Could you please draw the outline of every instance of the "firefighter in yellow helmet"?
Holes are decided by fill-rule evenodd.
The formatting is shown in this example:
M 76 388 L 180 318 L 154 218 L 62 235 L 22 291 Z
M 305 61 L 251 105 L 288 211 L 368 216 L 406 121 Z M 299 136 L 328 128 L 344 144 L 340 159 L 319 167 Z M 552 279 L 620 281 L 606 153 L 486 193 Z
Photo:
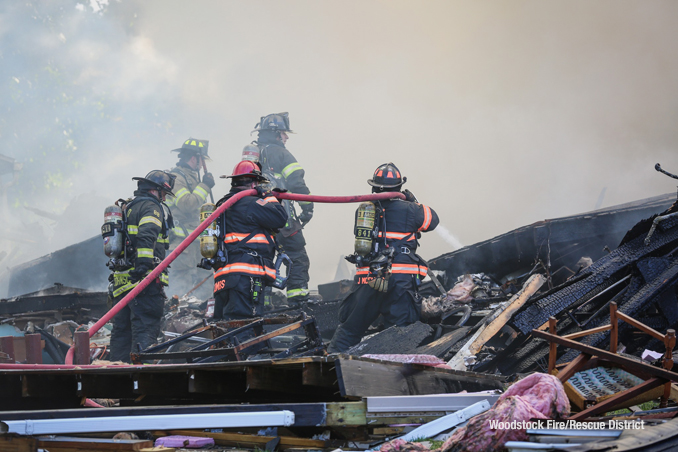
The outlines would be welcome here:
M 209 202 L 211 191 L 215 184 L 215 180 L 211 173 L 205 172 L 201 179 L 200 170 L 205 167 L 204 162 L 209 159 L 208 152 L 209 141 L 191 138 L 185 140 L 181 147 L 171 152 L 179 152 L 179 162 L 170 171 L 176 178 L 174 192 L 174 196 L 168 198 L 167 203 L 171 208 L 175 224 L 171 236 L 171 249 L 175 248 L 199 225 L 199 210 L 203 203 Z M 204 279 L 207 274 L 196 267 L 201 258 L 198 241 L 194 241 L 171 265 L 173 277 L 169 289 L 171 295 L 181 296 L 190 291 Z M 212 280 L 208 280 L 191 294 L 203 299 L 211 296 Z

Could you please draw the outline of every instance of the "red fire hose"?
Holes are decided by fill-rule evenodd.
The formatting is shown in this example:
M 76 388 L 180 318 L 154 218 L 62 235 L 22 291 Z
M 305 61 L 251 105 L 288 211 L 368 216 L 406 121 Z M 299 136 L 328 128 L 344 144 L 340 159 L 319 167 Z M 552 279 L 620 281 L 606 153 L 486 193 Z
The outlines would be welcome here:
M 149 274 L 133 289 L 114 306 L 98 321 L 87 330 L 90 338 L 104 325 L 109 321 L 130 302 L 166 269 L 202 232 L 226 210 L 240 199 L 257 193 L 256 189 L 248 189 L 234 195 L 221 205 L 190 234 Z M 398 198 L 405 199 L 405 195 L 398 192 L 388 192 L 366 195 L 344 196 L 329 196 L 307 195 L 284 192 L 271 192 L 276 198 L 310 202 L 333 203 L 347 203 Z M 74 349 L 72 345 L 65 356 L 65 364 L 73 364 Z

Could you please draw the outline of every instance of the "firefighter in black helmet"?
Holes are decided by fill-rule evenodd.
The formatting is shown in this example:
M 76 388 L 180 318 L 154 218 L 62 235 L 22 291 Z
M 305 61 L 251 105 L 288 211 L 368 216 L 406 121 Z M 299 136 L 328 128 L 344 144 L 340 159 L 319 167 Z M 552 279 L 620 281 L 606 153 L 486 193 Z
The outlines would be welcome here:
M 176 177 L 174 196 L 168 197 L 167 204 L 171 209 L 174 219 L 175 225 L 171 232 L 171 249 L 175 248 L 199 225 L 199 209 L 207 201 L 215 184 L 215 179 L 211 173 L 205 172 L 201 178 L 200 169 L 204 167 L 205 160 L 209 160 L 208 151 L 209 141 L 190 138 L 183 142 L 181 147 L 171 152 L 178 152 L 179 160 L 174 168 L 169 172 Z M 169 287 L 170 295 L 177 295 L 182 296 L 191 290 L 205 278 L 205 272 L 196 267 L 201 258 L 198 241 L 194 241 L 172 264 L 173 277 Z M 207 281 L 192 294 L 203 299 L 211 296 L 212 281 Z
M 419 320 L 421 302 L 418 287 L 427 273 L 426 262 L 415 253 L 421 233 L 433 230 L 440 222 L 435 211 L 427 206 L 420 204 L 409 190 L 403 190 L 407 200 L 395 199 L 375 202 L 374 226 L 367 236 L 373 237 L 371 250 L 363 255 L 356 254 L 346 258 L 357 266 L 354 286 L 348 296 L 341 302 L 339 314 L 341 323 L 335 333 L 328 350 L 333 353 L 344 352 L 358 343 L 367 329 L 381 314 L 387 326 L 405 326 Z M 399 192 L 406 179 L 392 162 L 379 166 L 368 183 L 373 187 L 372 192 Z
M 258 132 L 258 138 L 255 143 L 259 149 L 259 161 L 263 174 L 272 184 L 274 188 L 286 189 L 292 193 L 307 194 L 311 193 L 304 180 L 305 171 L 285 146 L 291 132 L 288 112 L 271 114 L 261 118 L 253 132 Z M 299 202 L 300 214 L 295 210 L 295 203 L 286 200 L 283 204 L 288 214 L 288 222 L 277 237 L 279 241 L 292 261 L 292 266 L 287 283 L 287 301 L 292 306 L 296 306 L 308 300 L 309 293 L 308 288 L 310 262 L 305 247 L 306 243 L 301 229 L 312 219 L 314 206 L 312 202 Z
M 130 243 L 129 253 L 130 261 L 126 268 L 115 268 L 111 277 L 114 302 L 118 302 L 163 260 L 169 247 L 168 232 L 173 225 L 171 213 L 164 202 L 167 195 L 173 196 L 174 175 L 164 171 L 155 170 L 150 172 L 144 178 L 134 176 L 133 180 L 137 180 L 138 188 L 134 193 L 134 198 L 121 206 L 124 213 L 127 235 Z M 158 336 L 166 298 L 163 287 L 168 285 L 168 273 L 164 271 L 114 317 L 110 346 L 110 356 L 112 361 L 130 362 L 130 352 L 137 350 L 137 345 L 143 350 L 154 344 Z

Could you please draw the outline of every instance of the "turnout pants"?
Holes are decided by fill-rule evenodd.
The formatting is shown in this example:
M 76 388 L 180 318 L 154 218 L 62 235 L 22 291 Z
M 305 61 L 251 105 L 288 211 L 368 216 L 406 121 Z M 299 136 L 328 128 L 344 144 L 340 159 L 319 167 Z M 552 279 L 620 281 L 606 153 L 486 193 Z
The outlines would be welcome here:
M 310 262 L 305 247 L 306 243 L 302 231 L 300 230 L 293 235 L 285 237 L 281 234 L 277 235 L 277 240 L 282 246 L 285 252 L 292 261 L 292 266 L 288 276 L 286 291 L 287 297 L 289 303 L 298 303 L 308 301 L 308 287 Z
M 113 326 L 110 343 L 110 361 L 116 361 L 131 362 L 130 353 L 137 350 L 137 343 L 142 351 L 156 343 L 160 330 L 166 297 L 163 288 L 160 284 L 153 282 L 113 318 Z M 122 295 L 115 300 L 117 304 L 125 295 Z
M 354 284 L 350 293 L 341 303 L 339 313 L 339 319 L 341 323 L 336 330 L 328 349 L 329 353 L 337 353 L 344 352 L 359 342 L 368 328 L 381 314 L 384 318 L 386 327 L 394 326 L 406 326 L 419 320 L 420 314 L 420 297 L 416 289 L 415 275 L 403 274 L 394 274 L 390 277 L 387 292 L 380 292 L 373 289 L 366 284 Z
M 257 317 L 263 314 L 264 288 L 261 278 L 247 276 L 245 275 L 230 275 L 225 278 L 225 284 L 223 289 L 214 294 L 215 302 L 215 307 L 214 320 L 224 319 L 225 320 L 233 320 Z M 256 300 L 253 300 L 253 288 L 260 292 Z

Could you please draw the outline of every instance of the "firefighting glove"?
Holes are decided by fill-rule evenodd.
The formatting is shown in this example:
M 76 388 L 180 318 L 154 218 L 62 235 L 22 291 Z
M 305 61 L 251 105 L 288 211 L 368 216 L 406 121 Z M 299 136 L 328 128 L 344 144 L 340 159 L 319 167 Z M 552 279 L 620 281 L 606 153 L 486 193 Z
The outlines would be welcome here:
M 380 271 L 379 276 L 378 276 L 368 282 L 368 285 L 372 288 L 380 292 L 387 292 L 388 288 L 388 280 L 390 276 L 390 272 L 383 276 Z
M 209 173 L 205 173 L 203 177 L 202 182 L 211 189 L 215 186 L 215 182 L 214 178 L 212 174 L 208 172 Z
M 306 224 L 312 219 L 313 215 L 313 204 L 311 203 L 309 204 L 305 204 L 301 206 L 302 212 L 299 216 L 299 219 L 304 226 Z
M 277 188 L 277 187 L 272 189 L 273 192 L 281 193 L 285 193 L 289 191 L 287 189 Z
M 142 280 L 146 275 L 147 271 L 151 269 L 150 265 L 143 263 L 139 263 L 134 269 L 129 272 L 130 280 L 131 283 L 136 283 Z
M 418 202 L 417 198 L 415 196 L 412 192 L 407 189 L 406 189 L 401 192 L 405 195 L 405 200 L 411 202 Z
M 271 192 L 270 188 L 266 185 L 257 185 L 256 188 L 257 193 L 260 197 L 264 198 L 271 195 Z

